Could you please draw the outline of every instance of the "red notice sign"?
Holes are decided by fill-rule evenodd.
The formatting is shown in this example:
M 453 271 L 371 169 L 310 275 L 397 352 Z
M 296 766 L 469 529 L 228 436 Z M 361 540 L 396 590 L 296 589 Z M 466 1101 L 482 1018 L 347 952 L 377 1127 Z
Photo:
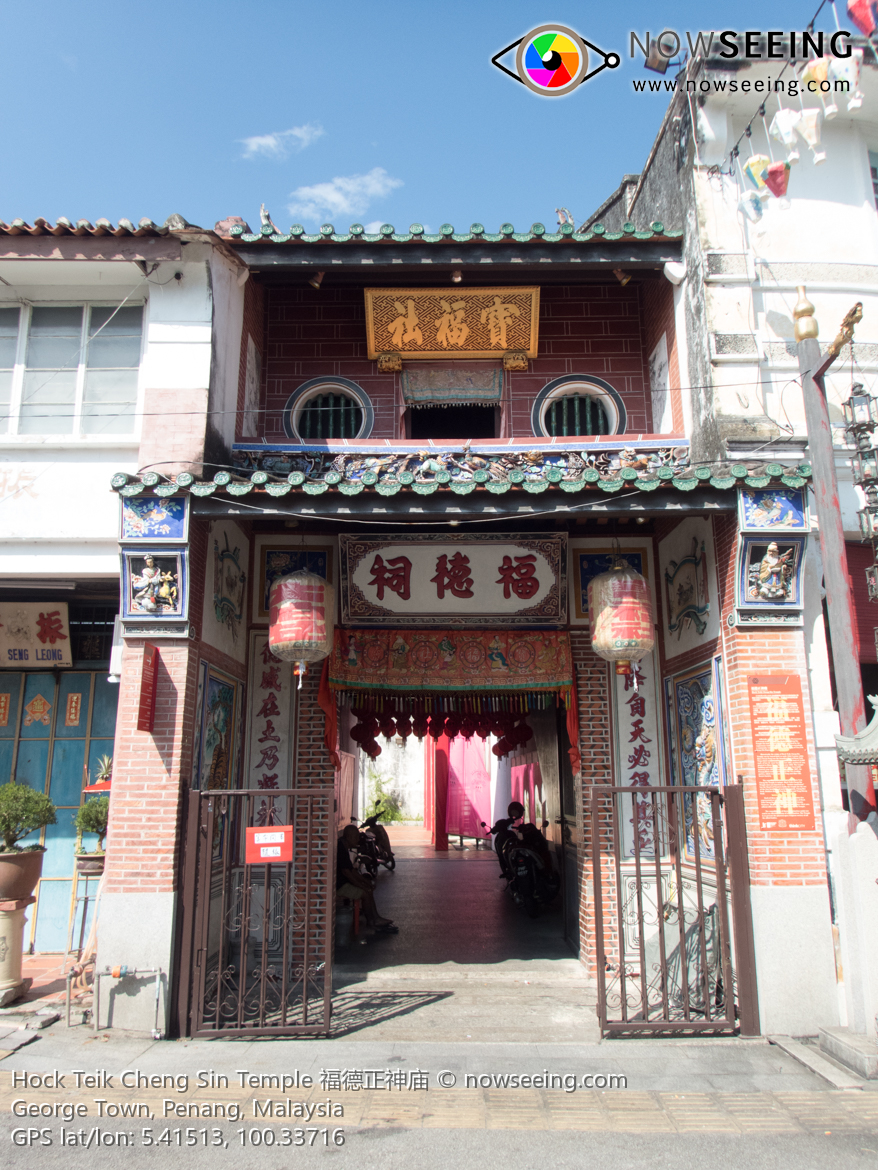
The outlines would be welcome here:
M 137 725 L 137 731 L 153 732 L 155 711 L 157 677 L 159 658 L 159 651 L 157 646 L 148 643 L 144 644 Z
M 815 822 L 811 775 L 808 754 L 800 677 L 796 674 L 748 676 L 748 682 L 760 828 L 778 831 L 814 830 Z
M 273 825 L 266 827 L 247 827 L 246 834 L 245 863 L 249 865 L 293 862 L 293 831 L 292 826 Z

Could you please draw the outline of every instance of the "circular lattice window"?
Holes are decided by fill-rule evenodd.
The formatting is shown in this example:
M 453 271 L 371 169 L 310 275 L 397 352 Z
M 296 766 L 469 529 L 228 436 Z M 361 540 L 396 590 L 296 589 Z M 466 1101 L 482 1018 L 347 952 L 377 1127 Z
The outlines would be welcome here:
M 569 375 L 549 382 L 537 396 L 532 409 L 532 426 L 534 435 L 556 437 L 582 437 L 623 433 L 626 429 L 627 413 L 618 391 L 601 379 L 587 375 Z
M 318 443 L 335 439 L 356 439 L 368 437 L 374 424 L 374 411 L 368 396 L 356 383 L 342 378 L 328 379 L 312 379 L 300 386 L 289 398 L 283 412 L 284 429 L 288 438 L 303 444 Z

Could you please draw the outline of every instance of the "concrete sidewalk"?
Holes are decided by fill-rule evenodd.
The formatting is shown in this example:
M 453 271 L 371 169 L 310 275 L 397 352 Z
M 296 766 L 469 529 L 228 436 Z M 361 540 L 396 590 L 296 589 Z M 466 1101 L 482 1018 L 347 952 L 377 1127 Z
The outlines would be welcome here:
M 0 1115 L 7 1130 L 51 1129 L 52 1146 L 24 1146 L 15 1150 L 16 1166 L 65 1167 L 80 1151 L 61 1144 L 60 1130 L 97 1134 L 106 1145 L 87 1155 L 101 1169 L 170 1163 L 219 1170 L 262 1165 L 275 1170 L 284 1152 L 264 1143 L 280 1143 L 297 1128 L 314 1129 L 319 1147 L 300 1152 L 302 1157 L 333 1157 L 338 1166 L 447 1166 L 450 1158 L 467 1166 L 486 1157 L 503 1157 L 509 1167 L 533 1169 L 550 1157 L 555 1166 L 582 1166 L 599 1156 L 607 1169 L 671 1165 L 679 1158 L 718 1157 L 731 1167 L 806 1167 L 878 1166 L 878 1084 L 864 1082 L 861 1090 L 840 1092 L 766 1040 L 614 1040 L 596 1044 L 562 1043 L 552 1028 L 529 1043 L 378 1040 L 153 1041 L 112 1031 L 93 1036 L 84 1026 L 67 1029 L 60 1021 L 0 1062 Z M 14 1100 L 86 1109 L 74 1122 L 10 1116 Z M 288 1119 L 285 1110 L 305 1111 L 329 1100 L 342 1109 L 342 1116 Z M 59 1088 L 24 1085 L 23 1074 L 40 1076 L 54 1069 L 66 1078 Z M 549 1078 L 523 1088 L 502 1080 L 508 1076 Z M 76 1084 L 75 1069 L 99 1078 L 96 1088 Z M 118 1079 L 127 1069 L 135 1084 L 127 1089 Z M 334 1146 L 331 1135 L 343 1129 L 344 1146 Z M 210 1148 L 214 1129 L 225 1144 Z M 359 1081 L 382 1087 L 352 1088 Z M 189 1149 L 186 1133 L 197 1135 Z

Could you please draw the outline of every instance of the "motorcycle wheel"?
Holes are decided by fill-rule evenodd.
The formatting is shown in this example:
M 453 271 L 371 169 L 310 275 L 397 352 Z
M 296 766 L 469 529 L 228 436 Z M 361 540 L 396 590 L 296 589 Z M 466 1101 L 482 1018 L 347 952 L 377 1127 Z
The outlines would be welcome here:
M 385 862 L 387 870 L 393 871 L 396 865 L 395 856 L 391 855 L 389 861 Z

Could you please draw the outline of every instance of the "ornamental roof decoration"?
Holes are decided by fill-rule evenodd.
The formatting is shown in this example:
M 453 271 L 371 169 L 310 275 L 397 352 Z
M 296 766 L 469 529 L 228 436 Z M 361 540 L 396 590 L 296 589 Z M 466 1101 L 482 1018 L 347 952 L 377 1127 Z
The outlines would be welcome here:
M 319 495 L 330 491 L 353 497 L 367 490 L 388 497 L 403 491 L 427 496 L 439 491 L 465 495 L 478 491 L 500 495 L 512 491 L 540 493 L 551 488 L 569 493 L 601 492 L 610 493 L 633 489 L 647 493 L 660 488 L 672 488 L 684 492 L 709 485 L 722 492 L 742 486 L 764 488 L 777 481 L 789 487 L 803 488 L 812 475 L 809 463 L 786 466 L 776 463 L 730 463 L 690 466 L 687 446 L 643 448 L 625 447 L 612 451 L 581 449 L 479 451 L 464 448 L 404 451 L 301 449 L 294 451 L 263 450 L 234 450 L 234 465 L 218 470 L 212 479 L 198 480 L 188 471 L 171 478 L 151 470 L 134 477 L 121 472 L 112 477 L 111 486 L 123 496 L 137 496 L 149 488 L 158 496 L 170 496 L 185 491 L 195 496 L 256 494 L 277 497 L 300 494 Z
M 873 717 L 867 727 L 850 737 L 838 734 L 835 737 L 838 756 L 842 763 L 854 765 L 878 765 L 878 696 L 868 695 L 868 699 L 873 708 Z
M 246 223 L 223 221 L 214 228 L 222 238 L 249 244 L 260 242 L 272 244 L 356 243 L 425 243 L 432 244 L 473 242 L 478 243 L 528 242 L 535 241 L 542 243 L 636 240 L 646 241 L 682 239 L 683 231 L 667 229 L 658 220 L 645 228 L 639 228 L 632 222 L 625 222 L 619 232 L 610 232 L 600 223 L 591 224 L 587 231 L 577 231 L 571 223 L 560 225 L 557 232 L 550 232 L 538 221 L 525 231 L 517 231 L 511 223 L 503 223 L 497 232 L 490 232 L 480 223 L 472 223 L 468 230 L 457 232 L 452 224 L 442 224 L 436 233 L 427 233 L 423 224 L 413 223 L 407 231 L 398 232 L 393 225 L 385 223 L 374 233 L 369 233 L 362 224 L 356 223 L 340 233 L 332 224 L 324 224 L 314 233 L 308 233 L 303 225 L 295 224 L 285 233 L 279 231 L 270 221 L 263 224 L 258 232 L 251 231 Z
M 93 226 L 88 220 L 82 219 L 75 222 L 60 216 L 54 226 L 44 218 L 35 219 L 32 226 L 19 217 L 8 223 L 0 221 L 0 235 L 13 236 L 19 235 L 42 236 L 84 236 L 99 237 L 111 235 L 117 237 L 168 236 L 171 232 L 188 230 L 201 231 L 196 225 L 189 224 L 180 214 L 173 214 L 160 226 L 147 218 L 140 219 L 136 225 L 128 219 L 121 218 L 116 227 L 106 218 L 98 218 Z

